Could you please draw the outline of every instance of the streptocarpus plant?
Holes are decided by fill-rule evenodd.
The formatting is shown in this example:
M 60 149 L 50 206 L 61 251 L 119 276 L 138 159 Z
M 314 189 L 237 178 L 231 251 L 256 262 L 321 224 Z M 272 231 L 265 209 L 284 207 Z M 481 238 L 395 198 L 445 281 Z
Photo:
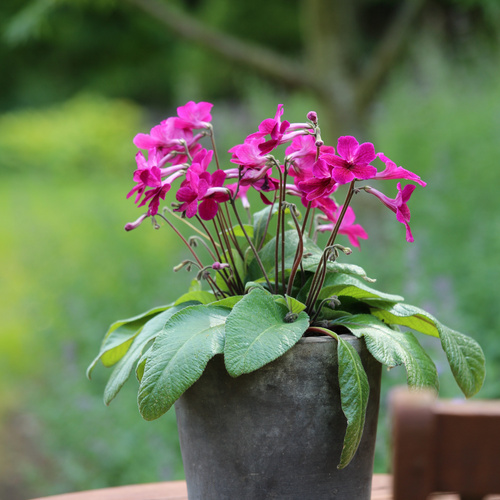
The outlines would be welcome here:
M 217 354 L 223 354 L 227 371 L 234 377 L 257 370 L 292 348 L 302 336 L 327 335 L 337 340 L 342 409 L 348 422 L 339 468 L 348 465 L 360 443 L 368 397 L 368 381 L 356 350 L 338 334 L 348 332 L 364 339 L 368 349 L 379 362 L 389 367 L 404 364 L 409 387 L 438 389 L 437 369 L 410 329 L 439 339 L 459 387 L 468 398 L 481 388 L 485 376 L 484 355 L 479 345 L 469 337 L 445 326 L 426 311 L 405 303 L 401 296 L 378 291 L 361 267 L 338 261 L 339 254 L 351 254 L 351 250 L 336 241 L 339 235 L 346 235 L 352 246 L 360 247 L 359 240 L 369 237 L 356 221 L 351 202 L 355 193 L 372 194 L 397 215 L 396 219 L 405 226 L 407 242 L 413 241 L 408 203 L 416 185 L 426 186 L 419 176 L 399 166 L 369 143 L 360 143 L 352 136 L 339 137 L 336 147 L 323 144 L 316 112 L 309 112 L 305 123 L 282 121 L 283 107 L 280 103 L 274 118 L 262 120 L 257 131 L 229 150 L 229 163 L 217 155 L 211 121 L 211 103 L 191 101 L 179 108 L 177 116 L 165 119 L 147 134 L 137 134 L 133 143 L 148 154 L 136 153 L 135 187 L 130 191 L 139 207 L 148 207 L 137 220 L 124 226 L 130 232 L 149 218 L 157 229 L 163 221 L 183 240 L 191 256 L 176 267 L 197 270 L 190 289 L 173 303 L 112 324 L 105 336 L 99 354 L 88 369 L 88 376 L 99 359 L 107 367 L 114 366 L 103 396 L 108 405 L 135 369 L 140 384 L 137 404 L 146 421 L 160 417 L 201 376 L 209 360 Z M 403 187 L 399 182 L 395 199 L 365 184 L 371 179 L 395 179 L 413 182 Z M 248 190 L 257 191 L 264 206 L 251 215 Z M 174 207 L 160 210 L 160 204 L 177 180 Z M 178 228 L 185 222 L 194 233 L 187 240 Z M 326 233 L 324 246 L 317 245 L 318 233 Z M 278 148 L 285 151 L 283 161 L 276 157 Z M 380 172 L 373 163 L 386 165 Z M 343 204 L 337 201 L 343 190 Z M 211 149 L 201 146 L 203 139 Z

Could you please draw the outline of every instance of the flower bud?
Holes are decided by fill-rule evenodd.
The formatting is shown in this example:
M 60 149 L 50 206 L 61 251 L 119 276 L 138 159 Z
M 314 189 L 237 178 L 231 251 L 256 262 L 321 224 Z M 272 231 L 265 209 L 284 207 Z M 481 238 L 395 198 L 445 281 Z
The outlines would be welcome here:
M 313 124 L 317 124 L 318 121 L 317 114 L 315 111 L 311 111 L 307 113 L 307 119 L 311 121 Z
M 126 231 L 130 231 L 138 227 L 144 220 L 147 216 L 147 214 L 144 214 L 140 216 L 136 221 L 127 223 L 124 228 Z
M 216 270 L 218 271 L 229 267 L 229 264 L 227 263 L 214 262 L 212 265 L 212 269 Z

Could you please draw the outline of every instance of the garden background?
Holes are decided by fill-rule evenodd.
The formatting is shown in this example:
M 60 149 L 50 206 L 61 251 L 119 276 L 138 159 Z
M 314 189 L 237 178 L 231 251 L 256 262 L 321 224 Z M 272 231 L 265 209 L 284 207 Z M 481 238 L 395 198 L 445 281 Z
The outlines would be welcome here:
M 499 189 L 500 185 L 500 4 L 495 0 L 289 0 L 234 2 L 227 0 L 29 0 L 4 0 L 0 7 L 0 207 L 2 212 L 0 246 L 0 499 L 13 500 L 84 489 L 183 478 L 173 411 L 155 422 L 146 423 L 139 417 L 133 379 L 108 409 L 101 401 L 106 369 L 96 369 L 91 383 L 84 375 L 110 322 L 171 301 L 190 283 L 188 273 L 172 274 L 172 268 L 186 253 L 166 226 L 155 232 L 148 224 L 129 234 L 122 227 L 141 213 L 124 195 L 131 189 L 135 150 L 132 140 L 189 100 L 214 102 L 213 118 L 220 154 L 241 141 L 266 117 L 273 117 L 278 103 L 283 103 L 288 121 L 302 121 L 311 108 L 318 112 L 325 142 L 335 145 L 338 135 L 355 134 L 428 182 L 411 199 L 413 244 L 405 242 L 404 227 L 369 196 L 354 201 L 358 221 L 371 235 L 349 259 L 378 279 L 378 289 L 404 295 L 408 302 L 433 311 L 445 324 L 476 337 L 486 353 L 488 374 L 481 398 L 500 398 L 500 351 L 498 309 L 500 237 Z M 389 470 L 388 419 L 382 411 L 375 471 Z M 384 375 L 383 408 L 391 386 L 404 382 L 404 371 L 397 367 Z M 441 368 L 442 397 L 461 397 L 445 365 Z M 439 369 L 443 360 L 437 341 L 419 338 L 436 353 Z

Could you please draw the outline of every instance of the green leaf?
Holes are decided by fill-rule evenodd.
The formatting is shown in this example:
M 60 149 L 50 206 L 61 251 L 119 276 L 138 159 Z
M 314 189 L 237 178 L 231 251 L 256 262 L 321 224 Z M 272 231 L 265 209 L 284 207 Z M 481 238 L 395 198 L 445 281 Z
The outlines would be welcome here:
M 259 288 L 255 288 L 235 305 L 228 317 L 226 323 L 226 341 L 224 351 L 226 367 L 230 375 L 235 376 L 254 371 L 279 357 L 296 344 L 309 325 L 309 316 L 302 311 L 294 322 L 289 323 L 284 320 L 289 311 L 284 305 L 275 302 L 271 293 Z
M 371 309 L 372 314 L 389 323 L 402 325 L 431 336 L 440 337 L 442 347 L 446 355 L 456 382 L 466 397 L 471 397 L 479 391 L 483 384 L 485 376 L 485 360 L 483 351 L 477 342 L 464 334 L 454 331 L 441 323 L 433 316 L 420 308 L 407 304 L 390 304 L 378 303 L 376 308 Z
M 371 310 L 371 314 L 388 324 L 396 324 L 410 328 L 430 336 L 439 337 L 439 332 L 436 326 L 435 321 L 428 313 L 412 305 L 401 303 L 396 304 L 392 303 L 385 303 L 381 302 L 372 305 L 374 306 Z
M 202 304 L 207 304 L 211 303 L 215 301 L 215 297 L 213 293 L 206 291 L 199 290 L 197 291 L 190 291 L 184 294 L 179 298 L 175 301 L 174 305 L 178 305 L 187 302 L 192 301 L 196 301 Z
M 198 279 L 193 279 L 190 284 L 188 291 L 189 292 L 201 291 L 202 289 L 201 281 L 197 280 Z
M 231 309 L 233 308 L 235 304 L 239 302 L 243 297 L 242 295 L 237 295 L 235 296 L 230 296 L 212 303 L 211 305 L 230 308 Z
M 230 311 L 228 308 L 209 305 L 198 305 L 188 307 L 172 316 L 156 339 L 147 357 L 138 397 L 139 408 L 144 420 L 154 420 L 164 414 L 172 405 L 202 374 L 209 360 L 215 355 L 223 352 L 224 346 L 224 326 L 226 318 Z
M 278 204 L 274 203 L 273 205 L 266 206 L 265 208 L 253 214 L 253 241 L 255 245 L 259 245 L 262 240 L 266 236 L 265 232 L 266 226 L 270 211 L 272 211 L 271 218 L 277 213 L 278 209 Z
M 297 248 L 299 241 L 299 235 L 295 229 L 285 231 L 285 247 L 284 258 L 286 270 L 290 270 L 293 265 Z M 276 237 L 273 237 L 262 249 L 259 254 L 264 267 L 268 275 L 273 275 L 275 266 L 275 253 Z M 322 252 L 316 244 L 310 239 L 305 236 L 303 237 L 304 251 L 304 255 L 308 256 L 303 258 L 304 265 L 307 265 L 310 259 L 315 255 Z M 249 267 L 250 275 L 253 277 L 262 275 L 256 261 L 252 260 Z M 280 260 L 278 268 L 281 269 L 281 240 L 280 238 L 279 249 Z
M 99 353 L 89 366 L 87 370 L 87 377 L 91 378 L 91 373 L 100 358 L 103 364 L 108 367 L 112 366 L 118 362 L 126 353 L 134 339 L 140 332 L 144 324 L 156 315 L 172 306 L 170 304 L 152 309 L 131 318 L 120 320 L 112 324 L 105 335 Z
M 284 305 L 288 308 L 289 312 L 298 314 L 306 309 L 306 305 L 291 296 L 286 295 L 284 296 L 274 296 L 274 301 Z
M 144 348 L 151 341 L 162 331 L 169 318 L 179 311 L 193 303 L 191 302 L 172 307 L 155 316 L 146 323 L 138 335 L 134 337 L 129 349 L 116 365 L 112 372 L 104 391 L 104 401 L 107 406 L 112 401 L 129 377 L 134 365 L 141 356 Z
M 351 275 L 342 273 L 332 273 L 327 275 L 319 296 L 320 299 L 324 299 L 334 295 L 351 297 L 359 300 L 366 299 L 378 299 L 393 302 L 400 302 L 405 299 L 401 296 L 382 292 L 369 286 L 363 281 Z
M 413 388 L 432 388 L 437 391 L 439 386 L 437 370 L 433 362 L 412 333 L 408 332 L 397 332 L 370 314 L 360 314 L 337 319 L 333 323 L 345 326 L 357 337 L 364 337 L 366 345 L 371 354 L 380 362 L 386 366 L 393 367 L 401 364 L 405 365 L 408 385 Z
M 246 239 L 245 233 L 243 231 L 240 225 L 234 225 L 231 230 L 226 230 L 226 232 L 232 231 L 231 232 L 237 237 L 241 237 Z M 250 238 L 252 238 L 254 234 L 254 226 L 248 224 L 244 224 L 243 227 L 245 231 Z
M 485 374 L 485 359 L 483 351 L 477 342 L 471 338 L 461 333 L 455 331 L 443 325 L 439 325 L 440 334 L 442 347 L 445 352 L 453 374 L 456 381 L 462 391 L 467 398 L 471 397 L 477 393 L 481 388 L 484 382 Z
M 362 437 L 365 421 L 366 411 L 369 395 L 369 384 L 367 376 L 359 355 L 352 345 L 334 332 L 323 328 L 319 328 L 329 335 L 337 339 L 338 343 L 337 351 L 338 361 L 338 374 L 341 397 L 341 403 L 342 409 L 347 421 L 347 427 L 340 462 L 337 468 L 341 469 L 345 467 L 350 463 L 358 448 Z

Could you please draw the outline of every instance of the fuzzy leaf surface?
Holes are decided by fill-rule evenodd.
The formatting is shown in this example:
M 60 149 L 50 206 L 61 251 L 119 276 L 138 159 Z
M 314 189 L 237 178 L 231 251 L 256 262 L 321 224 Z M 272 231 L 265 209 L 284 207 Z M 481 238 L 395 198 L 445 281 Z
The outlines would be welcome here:
M 273 295 L 260 288 L 255 288 L 242 298 L 234 307 L 228 317 L 226 323 L 224 356 L 226 368 L 231 376 L 236 376 L 256 370 L 279 357 L 296 344 L 309 325 L 309 316 L 304 312 L 300 312 L 294 322 L 286 322 L 285 317 L 289 312 L 287 307 L 275 301 Z
M 214 355 L 222 353 L 224 349 L 224 325 L 230 309 L 224 307 L 209 305 L 197 305 L 188 307 L 176 313 L 165 325 L 162 331 L 157 337 L 147 356 L 138 396 L 139 409 L 144 419 L 153 420 L 164 414 L 173 404 L 202 374 L 208 362 Z
M 433 316 L 420 308 L 407 304 L 389 304 L 379 303 L 371 312 L 380 319 L 392 324 L 397 324 L 411 328 L 422 333 L 440 338 L 442 347 L 446 355 L 456 382 L 466 397 L 471 397 L 479 391 L 483 384 L 485 376 L 485 358 L 482 349 L 475 340 L 442 324 Z
M 113 370 L 104 391 L 104 401 L 107 406 L 115 397 L 129 377 L 132 370 L 135 364 L 140 358 L 145 347 L 150 341 L 154 340 L 163 329 L 166 323 L 174 314 L 193 303 L 184 303 L 180 305 L 172 307 L 155 316 L 146 323 L 138 335 L 134 337 L 129 349 L 126 353 L 116 365 Z
M 117 321 L 111 325 L 104 337 L 99 353 L 87 369 L 87 376 L 90 378 L 92 370 L 100 359 L 105 366 L 110 367 L 117 363 L 126 353 L 135 338 L 140 332 L 145 323 L 158 314 L 172 306 L 167 305 L 152 309 L 134 317 Z
M 347 327 L 356 337 L 365 337 L 366 347 L 377 360 L 388 367 L 392 367 L 403 364 L 406 368 L 408 385 L 413 388 L 431 388 L 437 391 L 439 387 L 437 370 L 432 360 L 418 342 L 415 336 L 409 332 L 400 332 L 393 330 L 372 315 L 366 314 L 360 314 L 337 319 L 335 323 Z
M 341 397 L 341 403 L 342 409 L 347 421 L 347 427 L 340 462 L 337 468 L 341 469 L 347 466 L 353 458 L 359 446 L 363 432 L 369 395 L 369 384 L 367 376 L 358 353 L 352 345 L 340 336 L 329 330 L 321 328 L 325 333 L 337 339 L 338 343 L 337 351 L 338 361 L 338 374 Z

